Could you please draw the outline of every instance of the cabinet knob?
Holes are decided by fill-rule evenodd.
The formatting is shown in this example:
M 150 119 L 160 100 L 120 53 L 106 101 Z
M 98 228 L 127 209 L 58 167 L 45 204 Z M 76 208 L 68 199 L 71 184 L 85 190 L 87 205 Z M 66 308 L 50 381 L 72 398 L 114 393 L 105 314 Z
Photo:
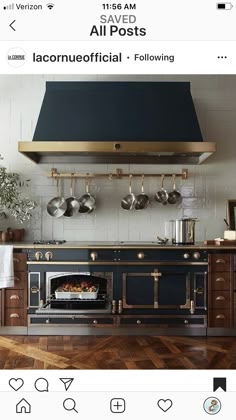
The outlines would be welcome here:
M 189 259 L 190 258 L 190 254 L 188 253 L 184 253 L 183 256 L 184 259 Z
M 193 258 L 197 260 L 199 260 L 201 256 L 202 255 L 198 252 L 194 252 L 193 254 Z
M 53 253 L 49 251 L 45 253 L 45 257 L 47 261 L 50 261 L 52 259 L 53 255 Z
M 18 318 L 19 319 L 20 318 L 19 314 L 15 313 L 11 313 L 13 314 L 10 314 L 10 318 Z
M 218 301 L 224 301 L 225 299 L 225 297 L 223 296 L 217 296 L 216 299 Z
M 13 259 L 13 262 L 18 263 L 21 261 L 17 258 L 15 256 Z
M 93 325 L 94 323 L 95 325 L 99 323 L 98 322 L 95 318 L 93 321 Z
M 14 281 L 18 281 L 16 282 L 20 281 L 20 278 L 16 276 L 14 277 Z
M 96 260 L 98 256 L 97 252 L 94 251 L 90 253 L 90 256 L 93 262 L 94 261 Z
M 141 260 L 144 259 L 145 255 L 144 252 L 141 251 L 137 253 L 137 258 Z
M 143 322 L 141 320 L 137 320 L 136 324 L 137 323 L 139 325 Z
M 40 261 L 38 260 L 42 259 L 43 255 L 42 252 L 38 251 L 35 253 L 35 257 L 36 261 Z
M 50 319 L 46 319 L 45 323 L 48 324 L 50 323 Z
M 10 298 L 10 300 L 19 300 L 20 299 L 18 295 L 11 295 Z
M 185 325 L 189 324 L 189 320 L 185 319 L 184 322 Z

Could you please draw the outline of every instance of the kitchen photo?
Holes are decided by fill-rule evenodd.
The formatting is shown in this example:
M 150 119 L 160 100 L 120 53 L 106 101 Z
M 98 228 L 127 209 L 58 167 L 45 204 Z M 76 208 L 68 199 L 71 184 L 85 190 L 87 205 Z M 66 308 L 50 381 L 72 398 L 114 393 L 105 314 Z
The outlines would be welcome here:
M 44 75 L 0 75 L 0 337 L 0 369 L 236 369 L 236 364 L 236 164 L 235 140 L 236 136 L 236 75 Z

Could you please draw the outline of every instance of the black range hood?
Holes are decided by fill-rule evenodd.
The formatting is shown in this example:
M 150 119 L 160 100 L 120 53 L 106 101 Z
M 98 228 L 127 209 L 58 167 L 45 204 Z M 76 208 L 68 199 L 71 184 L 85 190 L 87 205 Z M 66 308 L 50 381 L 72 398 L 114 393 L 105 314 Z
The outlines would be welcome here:
M 37 163 L 162 163 L 199 164 L 215 151 L 215 143 L 203 141 L 190 90 L 190 83 L 186 82 L 46 82 L 46 90 L 32 142 L 19 142 L 19 151 Z

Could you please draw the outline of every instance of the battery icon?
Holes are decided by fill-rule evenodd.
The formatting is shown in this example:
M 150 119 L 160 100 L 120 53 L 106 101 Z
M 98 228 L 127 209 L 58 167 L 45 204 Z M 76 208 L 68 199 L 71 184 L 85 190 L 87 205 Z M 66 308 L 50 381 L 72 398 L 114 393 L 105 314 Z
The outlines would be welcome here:
M 222 10 L 231 10 L 233 8 L 233 4 L 228 2 L 226 3 L 217 3 L 217 9 Z

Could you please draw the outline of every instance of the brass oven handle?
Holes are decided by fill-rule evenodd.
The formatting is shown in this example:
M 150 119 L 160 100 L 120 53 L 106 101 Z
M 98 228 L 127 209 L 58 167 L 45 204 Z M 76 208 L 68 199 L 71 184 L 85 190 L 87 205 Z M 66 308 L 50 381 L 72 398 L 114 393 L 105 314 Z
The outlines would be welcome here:
M 223 296 L 218 296 L 217 295 L 216 300 L 220 301 L 224 301 L 225 299 L 225 297 Z
M 115 300 L 112 300 L 112 314 L 115 314 L 116 313 L 117 305 Z
M 17 295 L 11 295 L 10 298 L 10 300 L 18 300 L 21 298 Z
M 225 282 L 225 279 L 222 277 L 220 277 L 216 279 L 216 282 Z
M 220 258 L 221 259 L 217 259 L 216 262 L 216 264 L 221 264 L 219 263 L 224 264 L 227 262 L 225 260 Z
M 21 261 L 19 259 L 15 258 L 13 258 L 13 262 L 19 263 Z
M 190 303 L 190 314 L 192 314 L 192 316 L 195 312 L 195 305 L 193 300 L 191 300 Z
M 31 290 L 30 288 L 32 294 L 37 294 L 40 290 L 38 287 L 34 286 L 32 288 L 31 286 Z
M 10 316 L 10 318 L 20 318 L 20 316 L 16 313 L 12 313 Z
M 216 316 L 216 319 L 225 319 L 225 316 L 222 314 L 220 314 Z
M 154 277 L 154 308 L 156 308 L 157 309 L 159 305 L 158 302 L 158 287 L 159 277 L 163 276 L 161 275 L 163 274 L 157 271 L 155 271 L 150 275 Z

